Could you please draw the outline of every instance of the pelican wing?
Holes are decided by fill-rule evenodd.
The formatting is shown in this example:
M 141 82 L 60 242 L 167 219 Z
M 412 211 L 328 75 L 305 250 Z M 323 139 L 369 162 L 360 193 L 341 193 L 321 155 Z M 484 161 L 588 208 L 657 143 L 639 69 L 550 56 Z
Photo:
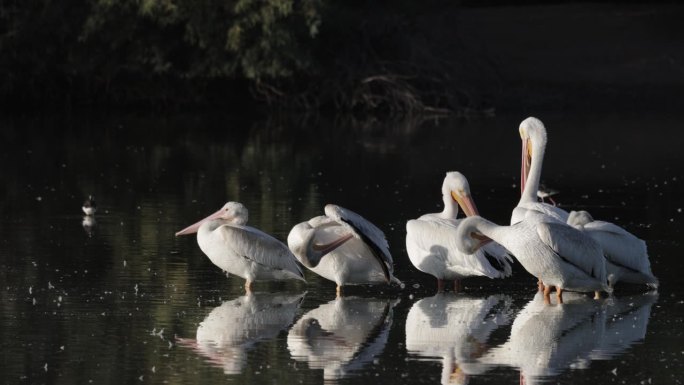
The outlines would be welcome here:
M 645 242 L 622 228 L 610 222 L 598 221 L 593 221 L 584 225 L 584 232 L 601 245 L 605 255 L 608 260 L 613 263 L 643 273 L 651 274 L 649 259 Z
M 341 224 L 346 227 L 358 238 L 364 241 L 369 247 L 373 251 L 373 255 L 378 259 L 388 282 L 391 280 L 391 274 L 389 269 L 392 267 L 393 261 L 392 257 L 389 251 L 389 246 L 384 234 L 379 228 L 361 216 L 350 210 L 329 203 L 325 208 L 325 212 L 327 216 L 337 221 Z
M 537 202 L 528 205 L 530 210 L 536 211 L 543 214 L 553 218 L 562 222 L 566 222 L 568 218 L 569 214 L 568 212 L 560 208 L 546 203 L 541 202 Z
M 599 245 L 595 241 L 578 230 L 566 224 L 553 221 L 542 221 L 537 226 L 537 232 L 540 240 L 556 253 L 561 259 L 583 271 L 601 282 L 605 282 L 606 276 L 605 262 L 602 256 L 602 251 Z
M 271 269 L 287 271 L 303 280 L 304 278 L 302 271 L 296 261 L 295 257 L 286 245 L 272 236 L 253 227 L 237 225 L 221 225 L 216 231 L 222 241 L 227 245 L 233 249 L 235 253 L 253 262 Z
M 407 221 L 407 249 L 423 255 L 444 260 L 447 268 L 465 276 L 472 275 L 486 276 L 490 278 L 498 278 L 505 277 L 511 274 L 510 258 L 505 249 L 495 242 L 487 245 L 471 255 L 463 254 L 457 247 L 457 228 L 463 220 L 452 220 L 423 215 L 420 219 Z

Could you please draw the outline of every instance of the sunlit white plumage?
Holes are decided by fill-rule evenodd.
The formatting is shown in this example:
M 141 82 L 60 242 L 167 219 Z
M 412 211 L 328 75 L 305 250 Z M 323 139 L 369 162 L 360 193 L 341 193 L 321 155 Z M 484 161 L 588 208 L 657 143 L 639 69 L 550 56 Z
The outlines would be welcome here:
M 496 243 L 489 243 L 471 255 L 467 255 L 459 251 L 456 246 L 456 230 L 462 220 L 457 218 L 459 204 L 468 216 L 478 214 L 477 209 L 471 197 L 469 185 L 467 180 L 460 172 L 448 172 L 443 182 L 442 189 L 444 208 L 442 212 L 423 215 L 417 219 L 409 220 L 406 225 L 406 247 L 409 258 L 415 267 L 421 271 L 434 276 L 438 281 L 438 289 L 442 289 L 443 281 L 454 281 L 456 290 L 462 278 L 473 276 L 485 276 L 491 278 L 502 278 L 511 275 L 511 260 L 505 249 Z
M 308 221 L 297 224 L 293 227 L 288 236 L 288 245 L 298 260 L 305 266 L 317 274 L 336 283 L 338 288 L 338 295 L 342 286 L 346 285 L 388 283 L 392 281 L 399 282 L 393 276 L 393 262 L 387 241 L 383 232 L 369 221 L 352 211 L 329 203 L 325 208 L 325 215 L 315 217 Z
M 177 338 L 179 345 L 190 347 L 204 357 L 211 363 L 223 369 L 226 374 L 236 374 L 241 372 L 248 360 L 247 352 L 260 342 L 276 338 L 279 332 L 291 325 L 303 298 L 304 294 L 293 294 L 252 293 L 224 302 L 209 313 L 199 325 L 196 332 L 196 339 Z
M 280 280 L 289 279 L 304 280 L 302 272 L 298 265 L 294 256 L 285 244 L 273 237 L 255 228 L 246 225 L 249 213 L 243 204 L 236 202 L 228 202 L 221 209 L 204 219 L 176 233 L 177 236 L 197 232 L 197 241 L 201 249 L 214 264 L 228 273 L 243 277 L 246 281 L 245 286 L 248 291 L 252 282 L 266 280 Z
M 578 230 L 564 223 L 559 222 L 540 213 L 528 213 L 523 220 L 511 226 L 499 226 L 479 216 L 465 218 L 457 230 L 457 247 L 465 253 L 473 253 L 490 239 L 504 246 L 521 264 L 529 273 L 542 280 L 548 286 L 545 290 L 545 300 L 549 301 L 550 285 L 556 287 L 558 299 L 562 301 L 562 290 L 583 291 L 611 291 L 607 284 L 605 262 L 600 246 L 592 239 Z
M 288 350 L 294 360 L 306 362 L 311 369 L 322 369 L 325 382 L 344 378 L 361 369 L 376 357 L 381 354 L 387 342 L 392 322 L 392 302 L 386 299 L 350 297 L 337 297 L 336 299 L 304 314 L 290 329 L 287 339 Z
M 521 197 L 518 204 L 512 213 L 510 225 L 512 225 L 524 219 L 526 214 L 530 212 L 538 212 L 549 216 L 562 222 L 566 222 L 569 214 L 564 210 L 552 205 L 538 201 L 538 196 L 543 160 L 546 148 L 547 140 L 547 135 L 546 130 L 543 124 L 540 120 L 533 117 L 529 117 L 521 122 L 519 129 L 522 142 L 521 173 Z
M 478 359 L 487 351 L 490 337 L 493 332 L 511 321 L 510 307 L 512 302 L 511 298 L 505 295 L 495 295 L 479 298 L 447 293 L 439 293 L 432 297 L 422 299 L 413 304 L 406 318 L 405 332 L 406 340 L 406 349 L 409 354 L 419 356 L 422 360 L 436 357 L 442 361 L 441 384 L 465 384 L 469 375 L 481 375 L 489 368 L 478 363 Z
M 621 227 L 609 222 L 595 220 L 587 211 L 571 211 L 568 220 L 568 224 L 582 231 L 600 244 L 605 256 L 609 284 L 613 286 L 617 281 L 640 284 L 647 284 L 652 287 L 658 287 L 658 281 L 651 271 L 649 257 L 647 251 L 646 243 Z

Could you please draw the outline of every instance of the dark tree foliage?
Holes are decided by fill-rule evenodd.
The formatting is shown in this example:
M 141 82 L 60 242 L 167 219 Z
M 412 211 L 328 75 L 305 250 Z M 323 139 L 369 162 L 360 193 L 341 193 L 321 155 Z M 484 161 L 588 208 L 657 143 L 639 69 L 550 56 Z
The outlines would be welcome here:
M 427 32 L 424 24 L 450 22 L 422 15 L 440 15 L 442 9 L 455 6 L 453 2 L 431 1 L 426 4 L 409 1 L 231 0 L 13 0 L 0 2 L 0 93 L 5 105 L 27 103 L 112 104 L 122 105 L 230 103 L 249 104 L 258 101 L 272 106 L 308 109 L 334 108 L 346 110 L 404 112 L 451 109 L 471 103 L 453 67 L 454 54 L 442 54 L 444 43 Z
M 37 99 L 55 101 L 73 98 L 80 102 L 122 102 L 158 101 L 173 97 L 188 101 L 203 99 L 215 82 L 230 89 L 222 93 L 234 92 L 231 87 L 244 87 L 244 78 L 255 84 L 267 80 L 288 78 L 310 66 L 309 42 L 317 35 L 320 22 L 319 9 L 322 3 L 317 0 L 277 0 L 265 1 L 243 0 L 70 0 L 59 1 L 35 0 L 1 2 L 0 5 L 0 52 L 0 92 L 5 99 L 16 101 Z

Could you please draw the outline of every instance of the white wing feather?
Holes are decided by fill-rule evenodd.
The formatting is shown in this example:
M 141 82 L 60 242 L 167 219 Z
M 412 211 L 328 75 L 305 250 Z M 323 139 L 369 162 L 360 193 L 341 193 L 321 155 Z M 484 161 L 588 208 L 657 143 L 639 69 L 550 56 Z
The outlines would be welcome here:
M 549 217 L 564 223 L 566 223 L 569 215 L 568 212 L 558 207 L 542 202 L 534 202 L 530 203 L 520 203 L 513 211 L 511 219 L 511 225 L 512 225 L 521 221 L 530 215 L 538 214 L 542 214 Z
M 584 232 L 601 245 L 607 259 L 615 264 L 624 266 L 642 273 L 652 275 L 645 242 L 622 228 L 610 222 L 598 221 L 594 221 L 584 225 Z
M 255 228 L 247 226 L 233 225 L 223 225 L 218 228 L 215 231 L 225 243 L 227 246 L 232 248 L 236 254 L 248 259 L 262 266 L 276 270 L 280 270 L 287 271 L 304 280 L 303 274 L 293 254 L 285 244 L 270 235 Z
M 564 223 L 546 220 L 541 222 L 536 226 L 538 235 L 541 241 L 549 247 L 561 258 L 591 276 L 602 282 L 606 282 L 606 268 L 601 248 L 598 243 L 578 230 Z
M 407 248 L 410 248 L 412 253 L 416 253 L 427 258 L 436 258 L 445 262 L 446 268 L 464 276 L 486 276 L 490 278 L 498 278 L 507 276 L 511 274 L 510 258 L 505 249 L 496 243 L 489 244 L 472 255 L 467 255 L 459 251 L 456 245 L 456 230 L 462 220 L 451 220 L 430 216 L 424 216 L 417 220 L 411 220 L 407 222 Z M 498 261 L 502 270 L 495 268 L 485 256 L 485 252 Z

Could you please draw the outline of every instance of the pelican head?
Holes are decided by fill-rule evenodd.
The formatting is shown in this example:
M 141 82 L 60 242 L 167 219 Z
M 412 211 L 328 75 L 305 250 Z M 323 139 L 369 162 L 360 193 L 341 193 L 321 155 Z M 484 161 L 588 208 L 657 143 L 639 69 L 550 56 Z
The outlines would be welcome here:
M 581 210 L 579 211 L 572 211 L 569 215 L 567 220 L 567 224 L 574 227 L 581 227 L 595 220 L 593 218 L 587 211 Z
M 201 225 L 207 221 L 220 220 L 223 222 L 236 225 L 245 225 L 248 220 L 248 210 L 244 205 L 238 202 L 229 201 L 223 207 L 214 213 L 190 226 L 176 233 L 176 236 L 196 233 Z
M 457 228 L 455 233 L 456 247 L 462 252 L 469 255 L 474 253 L 483 246 L 491 241 L 491 239 L 481 233 L 476 226 L 485 220 L 479 216 L 473 216 L 464 219 Z
M 456 202 L 461 208 L 467 216 L 479 215 L 478 211 L 471 196 L 469 184 L 465 176 L 459 172 L 451 171 L 452 172 L 447 172 L 442 186 L 442 191 L 445 207 L 449 207 L 452 201 Z M 457 209 L 453 216 L 455 217 L 457 213 Z
M 519 131 L 522 142 L 521 167 L 521 193 L 524 191 L 533 156 L 542 156 L 547 142 L 547 134 L 544 124 L 538 119 L 533 117 L 529 117 L 522 121 L 519 127 Z

